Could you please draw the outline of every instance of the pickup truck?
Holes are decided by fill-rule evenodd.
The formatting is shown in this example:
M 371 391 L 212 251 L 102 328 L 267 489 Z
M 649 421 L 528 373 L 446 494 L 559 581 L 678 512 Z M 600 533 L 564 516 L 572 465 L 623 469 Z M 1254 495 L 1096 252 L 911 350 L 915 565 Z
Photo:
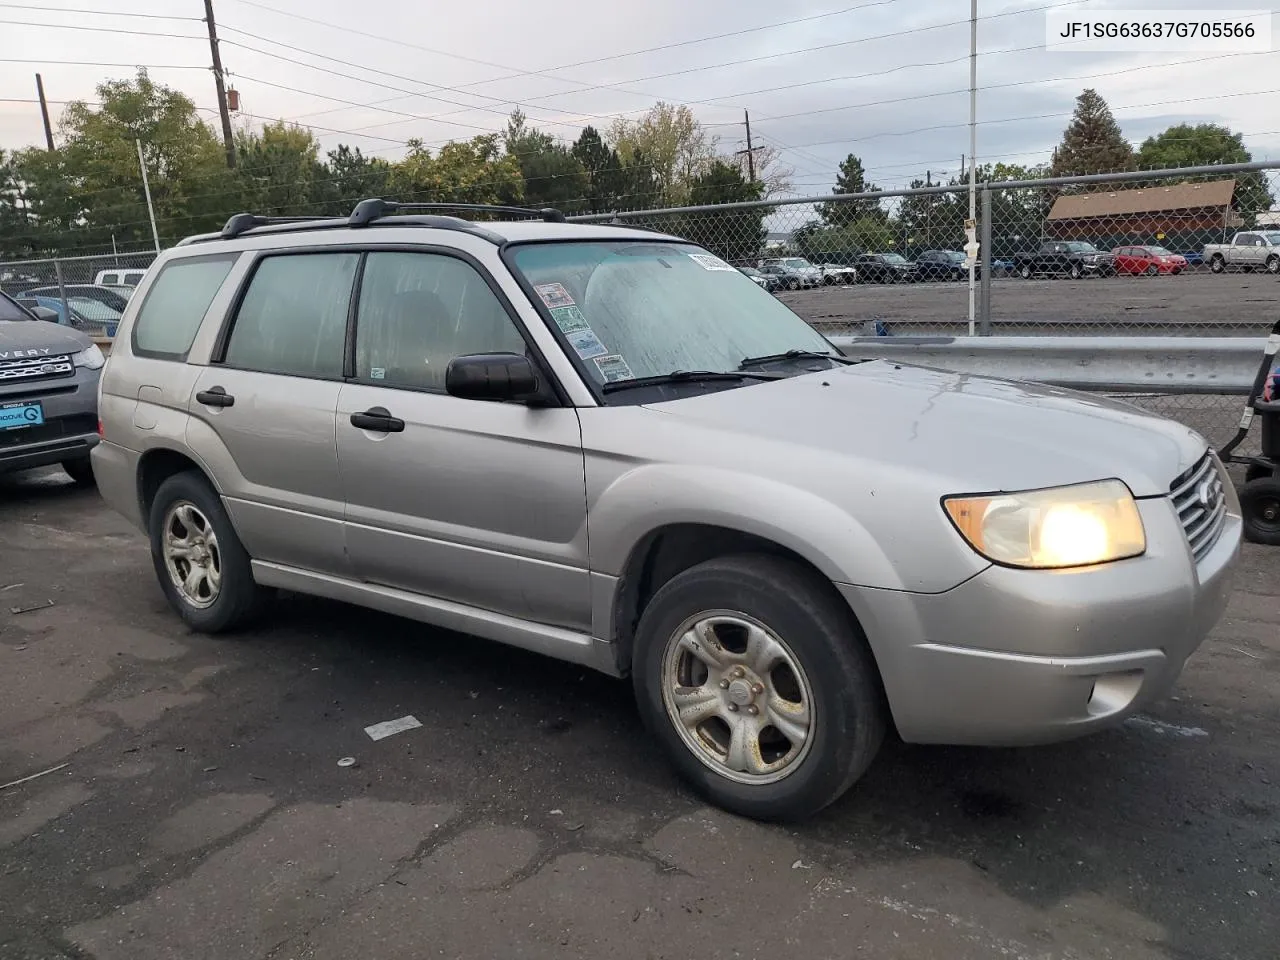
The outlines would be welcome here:
M 1269 230 L 1236 233 L 1230 244 L 1206 244 L 1203 251 L 1203 257 L 1213 273 L 1222 273 L 1229 267 L 1238 267 L 1245 271 L 1263 269 L 1272 274 L 1280 273 L 1280 231 Z
M 1013 258 L 1014 269 L 1023 279 L 1030 279 L 1037 275 L 1065 275 L 1074 280 L 1086 275 L 1109 276 L 1115 273 L 1114 257 L 1109 253 L 1103 252 L 1090 243 L 1081 241 L 1045 241 L 1037 252 L 1015 254 Z

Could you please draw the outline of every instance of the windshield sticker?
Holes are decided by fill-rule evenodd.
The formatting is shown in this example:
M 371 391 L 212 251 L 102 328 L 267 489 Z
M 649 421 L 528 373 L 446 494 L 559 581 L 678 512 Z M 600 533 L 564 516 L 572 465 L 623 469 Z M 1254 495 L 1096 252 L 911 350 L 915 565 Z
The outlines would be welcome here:
M 634 375 L 631 369 L 623 357 L 619 355 L 609 355 L 594 358 L 593 362 L 604 378 L 606 382 L 613 382 L 623 380 L 634 379 Z
M 377 380 L 385 379 L 385 368 L 377 367 L 372 367 L 370 373 L 371 379 L 379 379 Z
M 568 334 L 589 328 L 585 317 L 580 308 L 575 305 L 571 306 L 550 308 L 550 312 L 554 321 L 562 332 Z
M 591 359 L 602 356 L 608 353 L 607 349 L 592 330 L 588 328 L 573 332 L 567 335 L 568 342 L 582 359 Z
M 573 306 L 575 302 L 565 287 L 557 282 L 538 285 L 534 288 L 547 307 L 554 308 Z
M 711 271 L 733 271 L 736 269 L 719 258 L 709 254 L 688 254 L 689 257 L 705 269 Z

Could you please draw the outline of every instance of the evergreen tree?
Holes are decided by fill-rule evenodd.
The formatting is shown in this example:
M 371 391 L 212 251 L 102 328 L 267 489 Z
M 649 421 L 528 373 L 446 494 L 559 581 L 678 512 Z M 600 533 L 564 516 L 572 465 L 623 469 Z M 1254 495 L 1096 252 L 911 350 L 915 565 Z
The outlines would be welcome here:
M 884 217 L 884 212 L 878 200 L 867 199 L 837 203 L 826 203 L 819 205 L 818 213 L 826 223 L 837 226 L 847 224 L 866 217 Z M 880 188 L 875 184 L 867 181 L 863 164 L 857 156 L 849 154 L 839 167 L 832 194 L 851 194 L 877 192 Z
M 1134 160 L 1133 151 L 1103 98 L 1094 89 L 1085 89 L 1077 99 L 1074 114 L 1054 155 L 1051 171 L 1053 177 L 1085 175 L 1126 171 L 1133 168 Z

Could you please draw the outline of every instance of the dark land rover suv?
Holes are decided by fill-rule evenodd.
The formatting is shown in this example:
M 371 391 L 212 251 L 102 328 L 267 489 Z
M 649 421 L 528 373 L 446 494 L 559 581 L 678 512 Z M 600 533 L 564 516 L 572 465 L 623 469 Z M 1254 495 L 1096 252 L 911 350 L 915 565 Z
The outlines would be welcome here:
M 76 484 L 87 485 L 94 481 L 88 453 L 99 440 L 97 428 L 97 395 L 100 373 L 105 361 L 103 353 L 82 331 L 44 319 L 0 292 L 0 474 L 35 467 L 61 464 Z

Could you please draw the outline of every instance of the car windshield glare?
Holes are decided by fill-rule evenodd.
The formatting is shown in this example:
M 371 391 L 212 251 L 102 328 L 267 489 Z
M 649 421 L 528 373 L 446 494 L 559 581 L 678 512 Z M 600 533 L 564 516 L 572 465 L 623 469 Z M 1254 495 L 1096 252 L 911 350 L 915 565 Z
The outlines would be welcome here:
M 784 261 L 787 266 L 796 269 L 806 269 L 811 268 L 812 265 L 805 259 L 801 258 L 791 258 Z
M 1096 247 L 1093 244 L 1085 242 L 1072 242 L 1067 245 L 1069 251 L 1083 253 L 1098 252 Z
M 527 244 L 511 247 L 511 265 L 529 284 L 592 382 L 596 384 L 666 375 L 676 371 L 736 372 L 744 359 L 796 350 L 835 353 L 829 342 L 792 311 L 730 265 L 698 246 L 676 242 L 606 241 Z
M 883 259 L 885 262 L 896 263 L 901 263 L 905 262 L 905 258 L 898 254 L 894 253 L 883 254 Z

